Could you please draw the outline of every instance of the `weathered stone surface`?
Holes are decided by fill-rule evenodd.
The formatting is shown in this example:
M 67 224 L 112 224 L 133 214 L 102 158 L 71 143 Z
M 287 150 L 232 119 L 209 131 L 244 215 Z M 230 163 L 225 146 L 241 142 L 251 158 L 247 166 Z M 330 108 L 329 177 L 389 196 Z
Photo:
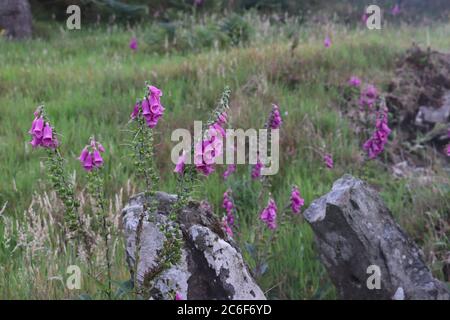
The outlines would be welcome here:
M 0 28 L 5 29 L 8 37 L 17 38 L 26 38 L 31 37 L 32 33 L 32 18 L 31 14 L 30 7 L 28 0 L 2 0 L 0 3 Z
M 420 250 L 400 228 L 376 191 L 360 180 L 356 179 L 349 175 L 346 175 L 334 183 L 332 190 L 327 194 L 314 201 L 304 213 L 305 218 L 310 224 L 315 233 L 315 238 L 320 257 L 337 289 L 339 296 L 344 299 L 450 299 L 450 294 L 445 284 L 435 279 L 423 261 Z M 373 273 L 367 273 L 367 268 L 372 265 L 379 266 L 381 273 L 381 288 L 370 290 L 367 285 L 367 280 Z
M 186 299 L 212 299 L 227 300 L 256 299 L 260 300 L 265 299 L 263 292 L 254 281 L 245 263 L 239 250 L 230 237 L 222 230 L 220 222 L 214 217 L 208 205 L 203 205 L 196 202 L 191 202 L 188 207 L 184 209 L 178 218 L 183 235 L 184 245 L 182 251 L 182 259 L 178 264 L 165 271 L 155 279 L 150 295 L 151 299 L 171 299 L 173 292 L 178 292 Z M 156 196 L 158 200 L 158 210 L 150 215 L 150 220 L 145 217 L 142 235 L 140 256 L 138 268 L 138 280 L 141 285 L 146 272 L 156 265 L 155 259 L 165 240 L 165 236 L 160 230 L 160 225 L 169 223 L 167 216 L 170 211 L 171 204 L 176 200 L 176 196 L 160 192 Z M 143 207 L 144 196 L 140 194 L 132 198 L 122 212 L 124 232 L 126 243 L 127 260 L 131 270 L 133 269 L 134 261 L 136 230 Z

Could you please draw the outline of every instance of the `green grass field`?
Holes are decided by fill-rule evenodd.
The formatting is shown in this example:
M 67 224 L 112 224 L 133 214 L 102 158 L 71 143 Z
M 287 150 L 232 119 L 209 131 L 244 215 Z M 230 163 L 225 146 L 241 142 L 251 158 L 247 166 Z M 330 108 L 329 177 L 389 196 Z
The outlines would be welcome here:
M 134 101 L 141 94 L 145 79 L 163 89 L 166 112 L 158 127 L 156 155 L 161 175 L 160 190 L 175 192 L 175 181 L 172 171 L 170 133 L 177 128 L 192 128 L 194 120 L 206 120 L 225 85 L 230 86 L 232 93 L 230 114 L 234 128 L 262 127 L 273 102 L 279 103 L 284 121 L 281 133 L 280 172 L 273 179 L 273 195 L 281 202 L 287 202 L 292 184 L 298 185 L 306 201 L 305 208 L 316 198 L 328 191 L 333 181 L 347 172 L 366 180 L 379 190 L 398 221 L 424 250 L 427 261 L 436 276 L 441 278 L 442 259 L 435 254 L 449 249 L 448 233 L 438 233 L 434 227 L 441 220 L 449 220 L 450 201 L 448 184 L 436 184 L 433 188 L 413 187 L 404 180 L 392 178 L 382 161 L 361 161 L 363 137 L 354 134 L 337 107 L 341 87 L 353 73 L 383 89 L 394 72 L 395 61 L 413 42 L 442 51 L 450 51 L 450 24 L 427 27 L 395 25 L 379 31 L 330 25 L 333 44 L 328 50 L 323 47 L 325 27 L 312 25 L 266 25 L 254 17 L 249 17 L 254 28 L 249 41 L 238 46 L 206 45 L 195 37 L 190 44 L 182 30 L 172 39 L 154 36 L 158 32 L 153 25 L 137 27 L 131 31 L 121 27 L 65 31 L 54 26 L 44 29 L 42 37 L 24 42 L 11 42 L 0 38 L 0 209 L 5 206 L 0 216 L 0 299 L 29 299 L 78 298 L 85 293 L 94 298 L 104 298 L 94 277 L 83 272 L 82 290 L 69 291 L 63 284 L 67 265 L 78 264 L 85 270 L 88 265 L 70 250 L 56 251 L 58 240 L 54 225 L 46 223 L 50 212 L 56 216 L 62 212 L 50 189 L 42 163 L 45 152 L 31 149 L 27 132 L 31 124 L 34 108 L 43 103 L 53 124 L 61 134 L 62 150 L 79 192 L 84 193 L 86 178 L 76 158 L 93 133 L 107 149 L 104 173 L 108 196 L 111 200 L 111 215 L 116 218 L 131 192 L 142 188 L 134 176 L 127 143 L 127 124 Z M 335 299 L 335 292 L 314 250 L 312 230 L 300 217 L 290 217 L 279 229 L 276 242 L 271 246 L 267 272 L 257 280 L 271 299 Z M 245 243 L 253 240 L 252 226 L 257 220 L 255 182 L 248 182 L 248 166 L 242 166 L 229 182 L 237 192 L 235 197 L 239 207 L 239 242 L 250 266 L 255 263 L 245 250 Z M 226 186 L 216 172 L 201 185 L 196 197 L 210 201 L 218 215 L 222 215 L 221 202 Z M 119 232 L 114 237 L 114 281 L 126 281 L 129 277 L 124 257 L 124 244 Z M 326 150 L 334 155 L 334 170 L 325 169 L 320 152 Z M 138 38 L 140 48 L 134 53 L 127 46 L 132 34 Z M 293 37 L 299 37 L 298 46 L 292 50 Z M 38 225 L 28 229 L 31 220 Z

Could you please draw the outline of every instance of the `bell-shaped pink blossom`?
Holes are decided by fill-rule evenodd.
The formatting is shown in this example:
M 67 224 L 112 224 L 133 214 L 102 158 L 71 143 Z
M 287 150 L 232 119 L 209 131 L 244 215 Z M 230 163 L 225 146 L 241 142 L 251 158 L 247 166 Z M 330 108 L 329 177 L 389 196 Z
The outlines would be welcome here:
M 134 37 L 132 37 L 130 41 L 129 46 L 131 50 L 136 51 L 138 48 L 138 43 L 136 38 Z
M 264 222 L 265 222 L 269 229 L 274 230 L 277 226 L 276 222 L 277 214 L 277 207 L 275 202 L 271 197 L 268 202 L 268 204 L 262 211 L 260 215 L 260 219 Z
M 163 95 L 162 91 L 158 88 L 152 85 L 149 85 L 148 88 L 148 92 L 150 96 L 161 97 Z
M 105 152 L 105 149 L 103 145 L 99 143 L 97 143 L 97 148 L 100 152 L 104 153 L 102 152 Z
M 152 113 L 152 114 L 160 116 L 164 113 L 165 109 L 160 103 L 153 104 L 151 100 L 150 101 L 150 110 Z
M 369 17 L 369 16 L 365 11 L 361 17 L 361 20 L 365 25 L 367 21 Z
M 397 16 L 401 12 L 400 7 L 398 4 L 394 4 L 396 5 L 392 8 L 391 13 L 393 16 Z
M 263 167 L 263 166 L 262 162 L 261 162 L 258 157 L 257 162 L 253 167 L 251 173 L 252 180 L 253 179 L 259 179 L 261 176 L 261 171 Z
M 220 113 L 217 119 L 217 122 L 220 126 L 224 126 L 227 122 L 228 120 L 228 116 L 226 112 L 222 112 L 221 115 Z
M 135 119 L 139 115 L 140 107 L 139 103 L 136 103 L 133 108 L 133 110 L 130 116 L 131 119 Z
M 367 153 L 369 159 L 373 159 L 377 157 L 384 149 L 385 144 L 387 143 L 389 134 L 391 133 L 391 129 L 388 126 L 388 113 L 386 108 L 379 113 L 376 123 L 375 130 L 372 135 L 371 138 L 364 143 L 363 148 Z
M 273 106 L 270 117 L 269 118 L 269 127 L 272 129 L 279 129 L 282 123 L 282 120 L 279 108 L 276 104 L 273 104 Z
M 186 160 L 186 153 L 183 151 L 182 155 L 179 158 L 175 167 L 174 172 L 179 174 L 183 174 Z
M 83 162 L 83 166 L 86 171 L 91 171 L 93 168 L 94 167 L 92 154 L 90 153 L 88 153 L 88 154 Z
M 223 140 L 226 136 L 226 133 L 223 127 L 217 122 L 215 123 L 213 123 L 209 128 L 209 135 L 212 136 L 217 137 Z
M 32 125 L 29 131 L 28 132 L 29 134 L 33 134 L 35 126 L 36 126 L 36 123 L 38 118 L 35 118 L 32 123 Z
M 30 144 L 31 144 L 33 148 L 37 148 L 37 147 L 42 145 L 42 138 L 38 138 L 35 136 L 33 136 L 31 141 Z
M 103 164 L 103 158 L 102 158 L 100 153 L 96 148 L 93 152 L 93 162 L 94 166 L 98 168 L 102 166 Z
M 331 169 L 335 166 L 334 165 L 333 159 L 331 154 L 325 154 L 323 158 L 324 161 L 327 168 Z
M 206 176 L 210 174 L 215 170 L 214 168 L 216 153 L 215 147 L 210 140 L 204 140 L 194 145 L 194 162 L 196 169 L 202 173 Z
M 130 116 L 134 121 L 139 115 L 139 113 L 142 109 L 142 116 L 145 120 L 148 127 L 152 128 L 156 127 L 159 120 L 162 117 L 165 110 L 161 103 L 160 98 L 162 95 L 162 91 L 156 87 L 149 85 L 148 88 L 148 95 L 140 102 L 136 103 Z
M 348 82 L 349 85 L 353 87 L 359 87 L 361 84 L 361 79 L 359 77 L 355 76 L 351 76 L 351 77 Z
M 222 207 L 225 209 L 226 213 L 227 225 L 231 228 L 234 224 L 234 216 L 233 212 L 235 207 L 234 206 L 231 195 L 231 190 L 229 189 L 223 194 L 223 198 Z
M 227 180 L 230 175 L 236 171 L 236 166 L 235 164 L 232 164 L 228 165 L 226 170 L 224 171 L 223 175 L 223 179 L 226 180 Z
M 181 294 L 182 293 L 176 292 L 175 299 L 176 300 L 184 300 Z
M 49 146 L 50 145 L 51 145 L 53 138 L 53 134 L 52 127 L 48 124 L 50 123 L 46 123 L 46 124 L 43 131 L 43 139 L 42 139 L 44 144 Z
M 41 117 L 36 120 L 35 121 L 34 128 L 32 133 L 35 137 L 40 138 L 42 137 L 44 128 L 44 121 L 43 117 Z
M 299 214 L 301 210 L 301 208 L 304 204 L 304 200 L 301 196 L 300 192 L 297 186 L 295 186 L 292 188 L 291 195 L 291 199 L 290 197 L 291 203 L 291 208 L 293 213 L 295 214 Z
M 152 114 L 150 108 L 150 104 L 148 100 L 146 99 L 145 98 L 142 102 L 142 113 L 144 117 L 149 116 Z
M 224 216 L 222 219 L 222 227 L 225 232 L 231 237 L 233 237 L 233 231 L 231 227 L 229 226 L 227 217 Z
M 78 159 L 81 163 L 83 167 L 86 171 L 90 171 L 94 169 L 102 167 L 104 161 L 101 155 L 102 152 L 105 152 L 105 149 L 102 144 L 101 144 L 93 138 L 91 138 L 90 143 L 83 148 Z
M 86 159 L 89 153 L 89 152 L 87 147 L 84 147 L 80 154 L 79 158 L 78 159 L 79 161 L 83 163 Z

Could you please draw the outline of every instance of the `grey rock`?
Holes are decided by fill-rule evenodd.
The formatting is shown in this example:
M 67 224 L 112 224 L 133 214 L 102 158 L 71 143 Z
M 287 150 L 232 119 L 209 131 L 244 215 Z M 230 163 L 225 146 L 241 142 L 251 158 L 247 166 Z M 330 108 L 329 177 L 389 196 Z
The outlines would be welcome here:
M 265 300 L 264 294 L 252 277 L 243 259 L 240 251 L 232 239 L 222 230 L 220 221 L 213 216 L 209 205 L 204 203 L 190 202 L 188 206 L 179 214 L 178 219 L 183 236 L 182 257 L 178 264 L 169 268 L 155 278 L 148 295 L 152 299 L 173 299 L 173 293 L 178 291 L 184 299 L 199 299 L 242 300 L 246 299 Z M 167 217 L 173 204 L 176 200 L 176 196 L 161 192 L 157 192 L 156 196 L 158 205 L 158 209 L 145 217 L 141 239 L 141 248 L 137 274 L 138 283 L 142 286 L 145 274 L 157 265 L 156 259 L 158 252 L 162 248 L 165 238 L 164 234 L 160 230 L 160 225 L 171 224 Z M 122 213 L 124 234 L 126 242 L 126 249 L 127 261 L 131 272 L 133 273 L 136 231 L 139 219 L 143 209 L 144 198 L 143 193 L 131 198 Z
M 445 284 L 434 278 L 423 260 L 420 250 L 394 220 L 390 212 L 376 191 L 371 188 L 364 182 L 349 175 L 345 175 L 334 183 L 332 189 L 329 193 L 314 201 L 308 209 L 304 212 L 304 216 L 311 226 L 315 234 L 315 241 L 321 260 L 326 268 L 330 277 L 342 299 L 383 299 L 387 300 L 401 296 L 397 288 L 402 288 L 402 298 L 407 299 L 450 299 L 450 294 Z M 379 289 L 369 289 L 370 276 L 374 274 L 367 271 L 369 266 L 377 266 L 381 273 Z
M 30 7 L 28 0 L 2 0 L 0 3 L 0 28 L 6 30 L 8 37 L 20 39 L 25 38 L 31 37 L 32 33 L 32 19 Z

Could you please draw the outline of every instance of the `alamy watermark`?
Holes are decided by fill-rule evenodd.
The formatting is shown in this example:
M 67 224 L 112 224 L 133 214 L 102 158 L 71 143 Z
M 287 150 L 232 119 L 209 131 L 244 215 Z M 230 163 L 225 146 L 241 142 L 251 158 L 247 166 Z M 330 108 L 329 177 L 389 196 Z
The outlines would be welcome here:
M 77 29 L 75 30 L 80 30 L 81 28 L 81 10 L 79 6 L 77 5 L 71 5 L 67 7 L 66 12 L 66 13 L 71 15 L 66 19 L 66 25 L 67 29 L 72 30 Z
M 377 289 L 381 289 L 381 270 L 379 266 L 375 265 L 371 265 L 367 267 L 366 273 L 371 275 L 367 278 L 366 284 L 368 289 L 371 290 Z
M 171 156 L 171 160 L 175 165 L 183 153 L 186 158 L 185 163 L 199 165 L 203 163 L 208 164 L 255 164 L 259 162 L 264 165 L 261 171 L 261 175 L 274 175 L 278 173 L 279 169 L 279 129 L 255 129 L 251 128 L 244 131 L 243 129 L 228 129 L 224 130 L 225 136 L 216 130 L 212 129 L 203 132 L 203 125 L 201 121 L 194 121 L 194 150 L 192 150 L 192 139 L 191 132 L 186 129 L 177 129 L 172 132 L 171 141 L 179 141 L 179 143 L 172 148 Z M 206 135 L 210 143 L 206 145 L 202 144 L 203 138 Z M 270 148 L 268 151 L 268 144 L 270 144 Z
M 369 5 L 365 10 L 364 17 L 365 23 L 368 29 L 371 30 L 375 30 L 373 29 L 380 30 L 381 28 L 381 10 L 379 6 L 377 5 Z

